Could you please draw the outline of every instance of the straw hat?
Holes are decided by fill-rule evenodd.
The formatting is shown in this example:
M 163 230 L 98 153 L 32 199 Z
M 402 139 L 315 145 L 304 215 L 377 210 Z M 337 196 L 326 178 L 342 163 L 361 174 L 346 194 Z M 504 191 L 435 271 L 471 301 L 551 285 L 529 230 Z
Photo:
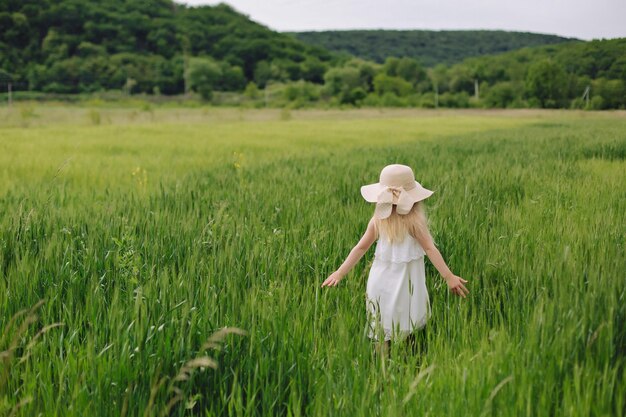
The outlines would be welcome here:
M 380 219 L 384 219 L 390 216 L 393 205 L 396 205 L 396 210 L 398 214 L 403 215 L 408 214 L 415 203 L 431 196 L 434 192 L 421 186 L 415 179 L 414 174 L 411 168 L 404 165 L 395 164 L 386 166 L 381 172 L 380 178 L 378 183 L 366 185 L 361 187 L 361 194 L 365 200 L 372 203 L 376 203 L 375 216 Z

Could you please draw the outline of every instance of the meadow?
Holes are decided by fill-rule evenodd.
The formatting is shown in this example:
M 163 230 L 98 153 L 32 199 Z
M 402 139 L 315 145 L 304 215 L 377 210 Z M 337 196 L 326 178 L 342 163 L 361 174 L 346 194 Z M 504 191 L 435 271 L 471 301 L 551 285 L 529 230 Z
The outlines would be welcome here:
M 0 110 L 0 414 L 28 416 L 181 416 L 626 416 L 626 112 L 359 110 L 250 110 L 203 108 L 101 107 L 23 104 Z M 359 186 L 376 181 L 381 168 L 391 162 L 413 166 L 418 181 L 435 192 L 426 205 L 433 237 L 452 270 L 469 281 L 469 298 L 453 297 L 427 260 L 427 281 L 433 313 L 416 352 L 394 343 L 389 359 L 377 355 L 366 335 L 365 286 L 373 248 L 338 288 L 320 289 L 321 282 L 338 267 L 363 232 L 374 209 L 360 198 Z

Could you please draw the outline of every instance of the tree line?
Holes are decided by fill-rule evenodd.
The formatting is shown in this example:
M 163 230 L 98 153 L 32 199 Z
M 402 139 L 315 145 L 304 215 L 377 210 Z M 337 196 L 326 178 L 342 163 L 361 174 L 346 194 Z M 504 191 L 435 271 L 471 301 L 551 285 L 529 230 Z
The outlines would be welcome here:
M 82 93 L 121 88 L 143 93 L 179 94 L 185 92 L 187 72 L 194 72 L 193 66 L 198 65 L 207 70 L 219 69 L 219 77 L 208 76 L 206 81 L 217 81 L 212 88 L 237 91 L 253 80 L 262 85 L 266 79 L 300 79 L 320 83 L 333 55 L 324 49 L 302 43 L 287 35 L 275 32 L 250 20 L 227 5 L 190 7 L 167 0 L 109 0 L 102 2 L 90 0 L 5 0 L 0 3 L 0 80 L 7 80 L 31 90 L 55 93 Z M 209 67 L 203 60 L 211 60 Z
M 194 91 L 205 100 L 215 100 L 215 92 L 230 92 L 255 105 L 306 106 L 316 105 L 450 107 L 522 107 L 610 109 L 626 107 L 626 39 L 585 42 L 579 41 L 521 49 L 500 54 L 469 58 L 450 66 L 442 64 L 431 67 L 412 57 L 388 57 L 381 63 L 336 53 L 300 41 L 289 35 L 275 32 L 250 20 L 227 5 L 189 7 L 166 0 L 111 0 L 104 2 L 81 0 L 6 0 L 0 3 L 0 85 L 12 84 L 17 89 L 60 94 L 93 93 L 118 89 L 128 94 L 175 95 Z
M 503 53 L 520 48 L 575 41 L 575 39 L 545 34 L 491 30 L 445 30 L 441 31 L 425 30 L 342 30 L 334 31 L 292 32 L 293 36 L 307 43 L 320 46 L 334 52 L 347 54 L 382 64 L 389 57 L 408 57 L 417 59 L 428 68 L 439 64 L 452 65 L 460 62 L 469 57 Z

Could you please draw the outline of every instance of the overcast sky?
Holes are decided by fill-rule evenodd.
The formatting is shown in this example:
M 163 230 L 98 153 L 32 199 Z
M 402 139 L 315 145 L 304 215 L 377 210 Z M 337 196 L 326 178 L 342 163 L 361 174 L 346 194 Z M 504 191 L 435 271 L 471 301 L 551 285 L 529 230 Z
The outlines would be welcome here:
M 340 29 L 497 29 L 546 33 L 586 39 L 626 37 L 626 0 L 392 0 L 228 0 L 227 3 L 254 20 L 279 31 L 294 31 Z M 221 1 L 201 0 L 175 0 L 192 5 L 216 4 Z

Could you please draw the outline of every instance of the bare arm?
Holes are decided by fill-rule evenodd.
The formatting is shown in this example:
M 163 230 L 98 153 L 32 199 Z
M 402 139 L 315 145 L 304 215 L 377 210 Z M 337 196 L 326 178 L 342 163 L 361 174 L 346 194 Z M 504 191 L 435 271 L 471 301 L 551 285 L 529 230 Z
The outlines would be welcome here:
M 464 285 L 467 281 L 460 277 L 453 274 L 447 265 L 438 249 L 436 247 L 429 233 L 427 236 L 420 236 L 417 240 L 425 251 L 429 259 L 446 282 L 450 290 L 454 293 L 464 298 L 469 292 Z
M 351 251 L 348 256 L 339 268 L 333 273 L 323 282 L 322 287 L 327 286 L 336 286 L 349 272 L 353 268 L 372 245 L 376 238 L 375 226 L 374 219 L 371 219 L 364 234 L 358 243 Z

